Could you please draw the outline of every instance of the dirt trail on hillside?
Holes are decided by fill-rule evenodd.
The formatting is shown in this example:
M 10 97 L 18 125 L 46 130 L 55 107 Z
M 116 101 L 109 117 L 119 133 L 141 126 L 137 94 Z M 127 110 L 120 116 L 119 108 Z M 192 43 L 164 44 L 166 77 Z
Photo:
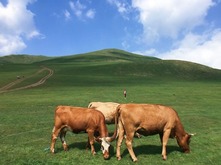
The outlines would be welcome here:
M 52 69 L 45 67 L 44 67 L 38 71 L 34 74 L 26 78 L 22 77 L 24 78 L 17 79 L 17 80 L 10 83 L 0 88 L 0 93 L 4 93 L 7 92 L 20 90 L 24 89 L 31 88 L 41 85 L 44 83 L 45 83 L 46 80 L 54 74 L 54 71 Z M 35 83 L 31 84 L 25 86 L 12 89 L 10 89 L 10 88 L 19 83 L 23 81 L 28 78 L 32 77 L 40 73 L 41 72 L 46 71 L 44 70 L 48 71 L 48 74 Z

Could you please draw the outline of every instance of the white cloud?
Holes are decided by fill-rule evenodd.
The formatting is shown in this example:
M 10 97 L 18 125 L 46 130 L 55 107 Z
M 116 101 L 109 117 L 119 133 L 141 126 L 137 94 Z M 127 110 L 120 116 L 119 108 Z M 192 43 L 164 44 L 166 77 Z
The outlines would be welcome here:
M 116 6 L 118 10 L 118 12 L 123 13 L 127 11 L 127 5 L 124 1 L 123 3 L 122 0 L 121 1 L 119 0 L 107 0 L 107 2 L 111 4 Z
M 143 26 L 144 30 L 143 35 L 143 41 L 154 42 L 159 41 L 159 39 L 163 37 L 176 39 L 179 33 L 189 32 L 191 30 L 195 27 L 200 25 L 204 23 L 204 18 L 206 15 L 209 8 L 214 5 L 213 0 L 184 0 L 180 1 L 174 0 L 132 0 L 132 6 L 138 10 L 139 14 L 139 21 Z
M 69 2 L 71 3 L 69 3 L 72 10 L 77 17 L 81 17 L 82 15 L 83 10 L 86 8 L 84 5 L 82 5 L 79 1 L 75 1 L 77 2 L 75 3 L 71 1 Z
M 24 41 L 24 37 L 27 39 L 32 39 L 32 38 L 40 35 L 40 34 L 36 29 L 34 23 L 34 19 L 33 21 L 34 14 L 26 8 L 28 4 L 29 4 L 35 1 L 33 0 L 25 0 L 21 1 L 15 0 L 8 0 L 8 4 L 4 6 L 0 1 L 0 55 L 4 55 L 13 53 L 17 53 L 26 48 L 26 45 Z
M 86 13 L 86 17 L 89 18 L 93 19 L 95 15 L 95 10 L 91 9 L 89 9 Z
M 78 19 L 83 20 L 86 18 L 93 19 L 95 15 L 95 13 L 96 13 L 94 9 L 87 9 L 89 8 L 85 5 L 79 2 L 81 1 L 77 0 L 76 2 L 72 1 L 69 2 L 70 7 L 72 10 L 74 14 Z
M 179 43 L 177 48 L 166 53 L 158 55 L 162 58 L 165 59 L 176 59 L 190 61 L 202 64 L 216 68 L 221 69 L 221 29 L 216 29 L 218 30 L 214 30 L 212 33 L 201 35 L 195 35 L 191 33 L 190 33 Z
M 67 21 L 71 19 L 71 15 L 69 11 L 65 10 L 64 12 L 65 20 L 67 20 Z
M 18 36 L 6 35 L 1 35 L 0 33 L 0 55 L 6 55 L 18 52 L 24 49 L 25 47 L 26 49 L 26 46 L 22 39 L 20 39 L 22 38 Z
M 126 1 L 128 0 L 107 0 L 108 3 L 116 7 L 117 7 L 118 12 L 123 16 L 123 18 L 127 19 L 128 20 L 129 20 L 129 16 L 128 16 L 131 11 L 131 5 Z
M 139 54 L 150 56 L 154 56 L 158 55 L 158 51 L 156 49 L 152 48 L 144 51 L 135 51 L 132 53 Z
M 215 29 L 212 22 L 211 23 L 206 20 L 205 19 L 209 11 L 209 9 L 221 2 L 210 0 L 179 0 L 181 1 L 173 0 L 132 0 L 132 7 L 138 11 L 138 19 L 139 23 L 143 26 L 143 32 L 140 38 L 140 44 L 146 44 L 147 50 L 142 52 L 141 54 L 145 54 L 152 55 L 165 59 L 174 59 L 190 61 L 206 65 L 215 68 L 221 69 L 221 29 Z M 160 53 L 160 52 L 156 50 L 161 48 L 161 46 L 165 46 L 170 49 L 165 51 L 165 47 L 163 47 L 164 53 Z M 150 46 L 154 46 L 154 48 L 149 48 Z M 167 43 L 162 43 L 166 41 Z

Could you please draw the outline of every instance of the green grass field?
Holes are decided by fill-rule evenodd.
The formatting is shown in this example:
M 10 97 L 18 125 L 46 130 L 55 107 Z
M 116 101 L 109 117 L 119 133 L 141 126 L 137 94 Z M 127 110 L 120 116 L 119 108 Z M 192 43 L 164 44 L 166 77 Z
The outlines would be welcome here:
M 54 117 L 54 110 L 57 105 L 69 105 L 86 107 L 92 101 L 110 101 L 122 103 L 153 103 L 171 106 L 177 111 L 187 132 L 196 134 L 191 140 L 190 146 L 191 150 L 191 154 L 186 154 L 182 153 L 174 139 L 170 139 L 167 148 L 168 159 L 164 162 L 161 158 L 161 144 L 158 136 L 150 136 L 139 139 L 135 138 L 133 143 L 134 151 L 138 158 L 137 164 L 217 164 L 221 163 L 221 155 L 219 151 L 221 147 L 221 132 L 220 128 L 221 124 L 221 71 L 202 67 L 190 67 L 199 65 L 191 65 L 187 68 L 188 64 L 179 62 L 179 68 L 175 62 L 167 61 L 153 61 L 158 64 L 142 60 L 138 63 L 118 60 L 92 61 L 87 61 L 85 55 L 83 60 L 75 60 L 71 58 L 65 62 L 64 57 L 60 62 L 55 60 L 43 62 L 36 64 L 21 65 L 17 64 L 0 64 L 0 88 L 9 83 L 15 80 L 17 75 L 22 75 L 29 76 L 41 69 L 40 65 L 42 64 L 54 70 L 54 75 L 47 80 L 43 85 L 33 88 L 4 93 L 0 93 L 0 139 L 1 143 L 0 152 L 0 164 L 107 164 L 105 163 L 126 165 L 133 164 L 130 158 L 129 154 L 124 143 L 121 148 L 122 160 L 118 162 L 115 156 L 116 141 L 112 142 L 111 155 L 110 160 L 104 160 L 98 142 L 95 146 L 97 151 L 96 157 L 91 155 L 90 150 L 86 150 L 87 134 L 82 133 L 78 134 L 68 133 L 66 137 L 69 148 L 68 152 L 63 151 L 59 138 L 56 144 L 56 154 L 50 154 L 49 149 Z M 32 82 L 45 75 L 45 73 L 41 73 L 18 84 L 19 87 Z M 114 129 L 114 125 L 108 125 L 109 132 L 113 133 Z M 127 88 L 127 100 L 123 96 L 123 90 Z

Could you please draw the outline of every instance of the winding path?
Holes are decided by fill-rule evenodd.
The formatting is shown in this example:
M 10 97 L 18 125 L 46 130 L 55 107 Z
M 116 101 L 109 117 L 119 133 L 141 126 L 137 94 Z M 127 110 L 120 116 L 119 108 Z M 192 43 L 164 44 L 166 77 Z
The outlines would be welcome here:
M 48 71 L 48 74 L 39 80 L 38 82 L 25 86 L 12 89 L 9 89 L 13 86 L 25 80 L 26 78 L 17 79 L 17 80 L 10 83 L 0 88 L 0 93 L 4 93 L 7 92 L 20 90 L 24 89 L 31 88 L 41 85 L 44 83 L 45 83 L 46 80 L 54 74 L 54 71 L 52 69 L 45 67 L 44 67 L 41 69 L 33 75 L 27 78 L 33 77 L 33 76 L 38 74 L 43 71 L 46 71 L 44 70 Z

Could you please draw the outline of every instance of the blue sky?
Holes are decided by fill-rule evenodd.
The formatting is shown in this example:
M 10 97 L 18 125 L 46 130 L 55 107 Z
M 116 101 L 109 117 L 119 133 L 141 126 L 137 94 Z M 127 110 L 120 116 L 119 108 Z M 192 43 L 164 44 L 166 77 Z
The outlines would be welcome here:
M 115 48 L 144 55 L 154 56 L 163 59 L 176 59 L 190 61 L 221 69 L 221 0 L 125 0 L 0 0 L 0 56 L 12 54 L 24 54 L 54 56 L 70 55 L 84 53 L 109 48 Z

